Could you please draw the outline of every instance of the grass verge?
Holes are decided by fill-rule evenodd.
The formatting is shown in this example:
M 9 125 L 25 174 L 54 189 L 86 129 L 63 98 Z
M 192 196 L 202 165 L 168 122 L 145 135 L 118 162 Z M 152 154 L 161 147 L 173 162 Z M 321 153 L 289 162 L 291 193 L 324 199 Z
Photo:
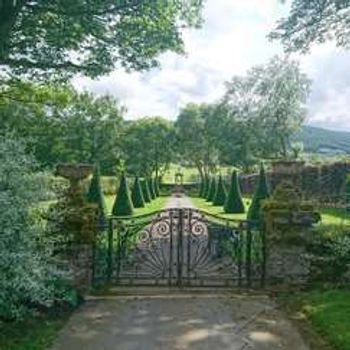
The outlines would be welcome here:
M 146 204 L 147 205 L 143 208 L 138 208 L 134 209 L 134 216 L 142 215 L 154 212 L 163 209 L 167 202 L 169 198 L 168 196 L 161 196 L 151 201 L 153 202 Z M 107 209 L 107 213 L 110 214 L 112 210 L 113 205 L 115 198 L 115 196 L 105 196 L 105 200 Z
M 67 321 L 70 315 L 70 312 L 66 312 L 59 315 L 52 316 L 44 315 L 29 318 L 21 322 L 0 322 L 0 350 L 46 350 L 53 342 L 58 332 L 64 325 Z
M 306 322 L 334 349 L 339 350 L 350 350 L 350 290 L 333 289 L 329 290 L 315 290 L 307 292 L 282 294 L 278 297 L 279 303 L 284 307 L 293 318 L 302 322 Z M 313 347 L 316 349 L 321 349 L 321 347 Z M 327 349 L 330 347 L 323 347 Z
M 205 199 L 197 197 L 192 197 L 189 199 L 191 199 L 193 206 L 199 209 L 214 215 L 218 215 L 226 219 L 242 220 L 246 220 L 246 214 L 250 204 L 251 200 L 248 198 L 244 198 L 244 202 L 246 207 L 246 213 L 240 214 L 226 214 L 224 211 L 223 207 L 217 206 L 213 206 L 211 202 L 207 202 Z

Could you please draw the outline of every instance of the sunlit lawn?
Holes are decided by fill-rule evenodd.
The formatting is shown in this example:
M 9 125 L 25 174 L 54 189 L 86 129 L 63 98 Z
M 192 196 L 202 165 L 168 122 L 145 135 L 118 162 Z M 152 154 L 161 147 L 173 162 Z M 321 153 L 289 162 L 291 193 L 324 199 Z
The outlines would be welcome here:
M 289 293 L 281 296 L 280 299 L 281 304 L 285 306 L 291 311 L 295 313 L 298 317 L 307 318 L 319 334 L 329 341 L 334 348 L 340 350 L 350 350 L 350 290 L 316 290 L 316 291 L 293 294 Z
M 199 209 L 212 214 L 221 216 L 222 217 L 227 219 L 244 220 L 246 219 L 246 214 L 247 213 L 241 214 L 226 214 L 223 209 L 223 207 L 217 206 L 213 206 L 211 202 L 207 202 L 205 199 L 196 197 L 191 197 L 191 200 L 194 206 Z M 244 198 L 244 202 L 246 207 L 246 212 L 250 204 L 251 200 L 252 199 L 246 198 Z
M 146 204 L 145 208 L 135 208 L 134 211 L 134 215 L 136 216 L 146 214 L 157 211 L 163 209 L 169 199 L 170 198 L 166 196 L 162 196 L 155 199 L 150 203 Z M 107 209 L 107 213 L 110 214 L 112 210 L 113 205 L 115 198 L 115 196 L 105 196 L 105 200 Z
M 322 223 L 322 224 L 335 225 L 349 225 L 350 223 L 350 213 L 347 213 L 344 209 L 340 209 L 328 208 L 326 209 L 321 209 Z

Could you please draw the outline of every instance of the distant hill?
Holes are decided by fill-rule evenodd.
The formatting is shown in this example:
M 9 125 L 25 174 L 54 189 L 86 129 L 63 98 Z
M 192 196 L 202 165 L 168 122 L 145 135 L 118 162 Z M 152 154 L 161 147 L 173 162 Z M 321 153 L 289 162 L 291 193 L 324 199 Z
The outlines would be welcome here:
M 309 153 L 315 153 L 331 155 L 341 154 L 350 154 L 350 132 L 337 131 L 329 130 L 321 128 L 309 126 L 304 126 L 300 132 L 295 136 L 295 140 L 304 144 L 304 152 Z

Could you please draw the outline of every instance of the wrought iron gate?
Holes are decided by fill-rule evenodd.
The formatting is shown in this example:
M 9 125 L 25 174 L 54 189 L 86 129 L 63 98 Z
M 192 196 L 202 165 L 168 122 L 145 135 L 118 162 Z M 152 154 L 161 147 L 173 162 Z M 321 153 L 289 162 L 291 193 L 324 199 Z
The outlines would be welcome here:
M 256 286 L 264 283 L 265 269 L 265 253 L 264 233 L 254 224 L 247 221 L 237 221 L 229 220 L 193 209 L 166 209 L 159 212 L 130 219 L 126 218 L 110 218 L 108 228 L 100 232 L 95 243 L 95 249 L 94 280 L 96 284 L 102 284 L 107 282 L 122 285 L 157 285 L 180 286 Z

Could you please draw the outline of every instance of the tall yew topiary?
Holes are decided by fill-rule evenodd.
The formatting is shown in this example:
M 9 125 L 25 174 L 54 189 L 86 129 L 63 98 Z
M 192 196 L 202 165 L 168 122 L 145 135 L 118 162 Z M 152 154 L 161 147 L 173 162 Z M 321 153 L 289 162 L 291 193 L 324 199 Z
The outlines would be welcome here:
M 141 186 L 140 181 L 138 176 L 136 176 L 135 179 L 132 191 L 132 195 L 131 196 L 134 207 L 135 208 L 141 208 L 145 207 L 145 202 L 142 189 Z
M 260 172 L 254 195 L 250 207 L 249 207 L 247 216 L 248 220 L 256 221 L 260 221 L 261 202 L 266 199 L 269 198 L 270 195 L 265 172 L 263 165 L 261 165 Z
M 226 191 L 224 182 L 222 176 L 220 175 L 217 183 L 216 190 L 213 200 L 213 205 L 216 206 L 222 206 L 225 204 L 226 198 Z
M 99 166 L 95 166 L 94 172 L 90 184 L 87 195 L 87 201 L 90 203 L 96 204 L 98 208 L 98 219 L 100 224 L 101 224 L 105 223 L 106 217 L 106 207 L 103 193 L 101 183 L 101 179 Z
M 154 193 L 156 198 L 160 197 L 159 196 L 159 191 L 157 183 L 157 179 L 155 176 L 152 180 Z
M 207 201 L 209 202 L 213 202 L 213 200 L 214 200 L 217 188 L 217 182 L 215 177 L 212 177 L 209 188 L 208 192 Z
M 225 214 L 226 213 L 244 213 L 245 209 L 244 202 L 243 202 L 240 188 L 238 180 L 237 171 L 234 171 L 232 174 L 230 187 L 226 200 L 224 207 Z
M 141 186 L 145 203 L 150 203 L 151 201 L 151 197 L 148 185 L 148 181 L 146 179 L 142 179 L 144 180 L 141 180 Z
M 112 213 L 115 216 L 129 216 L 133 214 L 133 205 L 130 194 L 127 184 L 127 182 L 125 174 L 123 173 L 121 177 L 119 188 L 117 192 L 117 195 L 113 206 Z
M 149 177 L 147 180 L 150 194 L 151 200 L 154 200 L 156 197 L 155 193 L 154 186 L 153 182 L 152 177 Z

